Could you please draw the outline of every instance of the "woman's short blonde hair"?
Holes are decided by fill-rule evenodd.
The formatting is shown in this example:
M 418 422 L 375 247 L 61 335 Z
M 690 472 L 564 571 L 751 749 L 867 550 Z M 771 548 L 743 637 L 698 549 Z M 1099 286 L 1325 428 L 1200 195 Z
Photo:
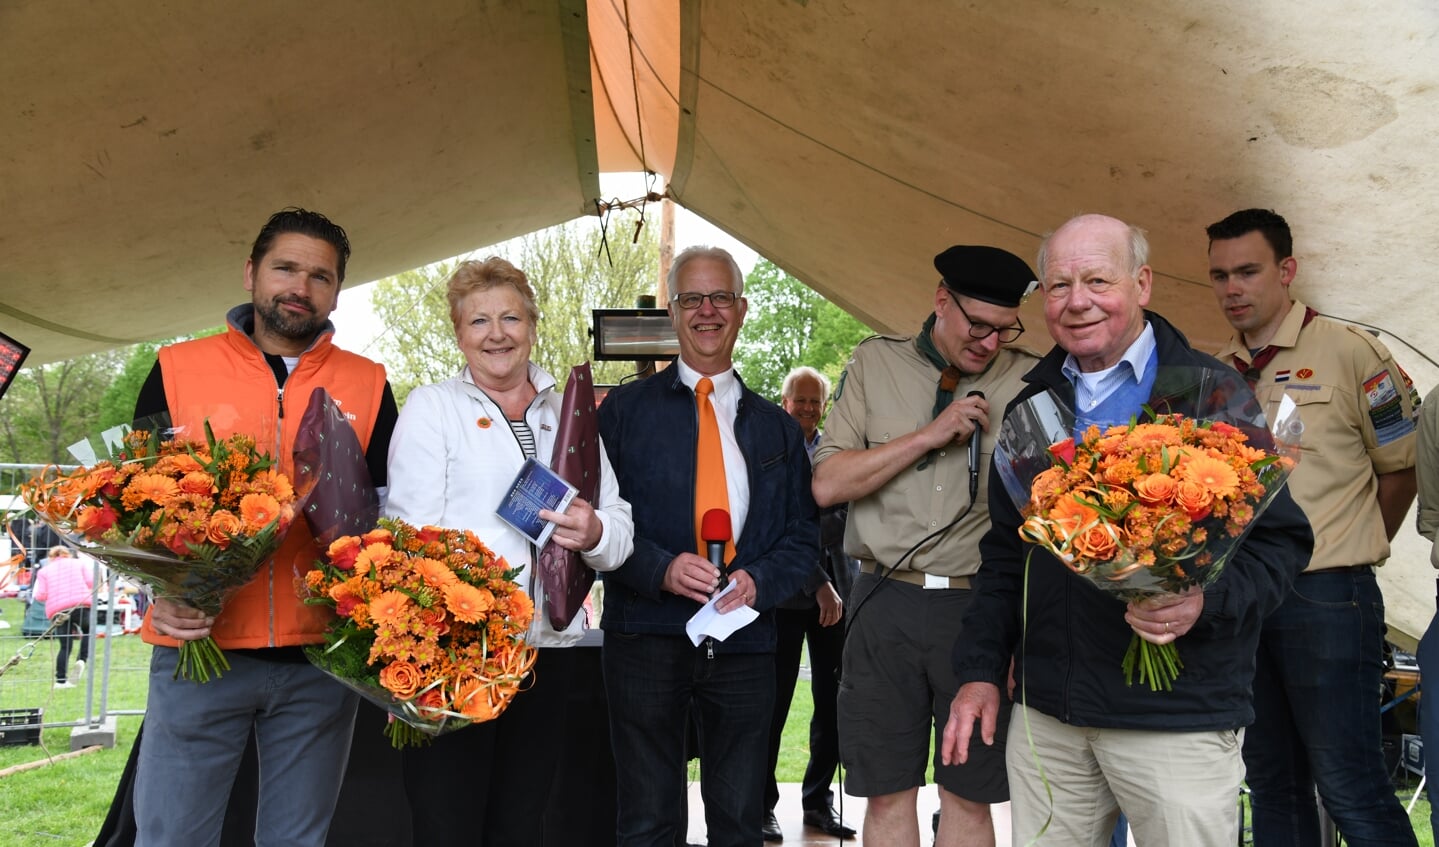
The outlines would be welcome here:
M 454 329 L 459 330 L 461 304 L 470 294 L 506 285 L 512 287 L 520 296 L 532 328 L 537 326 L 539 315 L 534 292 L 525 273 L 503 258 L 492 256 L 482 261 L 472 260 L 461 262 L 448 280 L 446 296 Z
M 60 558 L 69 557 L 70 554 L 68 548 L 58 545 L 50 547 L 46 555 L 50 558 Z

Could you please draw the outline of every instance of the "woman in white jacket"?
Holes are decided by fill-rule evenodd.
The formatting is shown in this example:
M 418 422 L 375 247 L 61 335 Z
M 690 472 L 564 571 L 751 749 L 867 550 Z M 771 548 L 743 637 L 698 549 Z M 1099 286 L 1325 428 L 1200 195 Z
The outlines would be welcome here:
M 573 651 L 562 649 L 578 642 L 587 623 L 580 613 L 563 632 L 554 629 L 545 613 L 540 584 L 534 577 L 537 550 L 494 514 L 502 496 L 527 457 L 549 464 L 561 403 L 554 377 L 529 361 L 539 315 L 526 274 L 501 258 L 463 262 L 448 281 L 447 296 L 458 345 L 467 363 L 455 377 L 410 392 L 389 444 L 387 514 L 413 524 L 469 529 L 513 567 L 524 566 L 518 580 L 534 601 L 535 617 L 525 639 L 540 649 L 532 679 L 499 718 L 438 737 L 431 746 L 407 749 L 402 758 L 415 844 L 538 845 L 541 820 L 559 756 L 568 692 L 576 680 Z M 630 505 L 621 498 L 603 449 L 598 503 L 574 499 L 563 514 L 540 513 L 557 524 L 552 537 L 561 546 L 580 552 L 584 562 L 597 571 L 615 570 L 628 558 L 634 545 Z

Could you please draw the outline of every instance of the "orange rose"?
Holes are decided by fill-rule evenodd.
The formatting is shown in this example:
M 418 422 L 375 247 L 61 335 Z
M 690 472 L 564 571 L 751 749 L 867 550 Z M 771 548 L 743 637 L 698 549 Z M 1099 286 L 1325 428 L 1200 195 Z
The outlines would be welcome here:
M 217 491 L 214 478 L 209 474 L 202 471 L 194 471 L 185 474 L 178 482 L 179 490 L 185 493 L 201 495 L 210 495 Z
M 337 539 L 329 547 L 326 554 L 332 565 L 338 569 L 347 571 L 353 568 L 361 549 L 359 539 L 353 536 L 348 536 Z
M 1141 502 L 1150 506 L 1158 506 L 1167 505 L 1173 502 L 1177 486 L 1176 480 L 1166 474 L 1151 474 L 1136 481 L 1134 488 Z
M 509 611 L 509 616 L 519 632 L 527 629 L 531 622 L 534 610 L 532 599 L 523 591 L 516 591 L 506 600 Z
M 1204 485 L 1198 482 L 1186 479 L 1178 483 L 1175 493 L 1174 503 L 1189 516 L 1191 520 L 1199 520 L 1209 514 L 1213 498 L 1211 491 Z
M 229 546 L 232 536 L 239 534 L 242 528 L 241 520 L 228 510 L 218 510 L 210 516 L 206 532 L 206 536 L 209 541 L 224 549 Z
M 1067 466 L 1073 463 L 1076 452 L 1076 446 L 1073 438 L 1068 438 L 1060 442 L 1053 444 L 1048 449 L 1053 457 Z
M 1081 532 L 1073 539 L 1073 549 L 1078 556 L 1094 561 L 1110 561 L 1119 551 L 1117 532 L 1110 524 L 1100 523 Z
M 107 502 L 99 506 L 84 506 L 77 515 L 77 528 L 87 539 L 97 540 L 118 521 L 118 513 Z
M 379 678 L 380 684 L 401 700 L 407 700 L 415 696 L 421 684 L 422 680 L 419 670 L 410 662 L 397 660 L 392 662 L 379 672 Z
M 427 689 L 416 697 L 414 703 L 421 716 L 437 719 L 447 706 L 444 696 L 439 686 Z
M 381 528 L 377 528 L 365 533 L 361 536 L 361 543 L 366 546 L 377 544 L 383 544 L 389 546 L 393 546 L 393 534 L 387 529 Z

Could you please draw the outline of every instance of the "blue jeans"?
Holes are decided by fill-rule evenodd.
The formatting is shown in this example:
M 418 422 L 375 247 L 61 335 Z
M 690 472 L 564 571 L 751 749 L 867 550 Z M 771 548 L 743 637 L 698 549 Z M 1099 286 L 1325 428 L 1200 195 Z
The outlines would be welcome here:
M 1243 750 L 1251 796 L 1254 842 L 1259 847 L 1282 845 L 1305 847 L 1319 843 L 1314 786 L 1348 845 L 1416 845 L 1416 838 L 1388 777 L 1381 746 L 1380 695 L 1383 670 L 1384 604 L 1373 571 L 1320 572 L 1299 576 L 1285 602 L 1264 623 L 1257 657 L 1254 697 L 1256 720 L 1246 733 Z
M 1425 744 L 1425 775 L 1433 778 L 1425 781 L 1431 805 L 1430 809 L 1431 831 L 1439 834 L 1439 789 L 1435 786 L 1439 778 L 1439 615 L 1432 620 L 1418 645 L 1418 659 L 1422 683 L 1427 680 L 1432 684 L 1427 689 L 1433 692 L 1429 697 L 1423 696 L 1427 692 L 1422 692 L 1419 701 L 1419 729 Z M 1435 774 L 1428 774 L 1427 759 L 1436 758 Z M 1430 671 L 1431 675 L 1425 676 L 1425 671 Z
M 685 737 L 687 716 L 693 710 L 698 728 L 702 791 L 709 847 L 752 847 L 761 843 L 766 756 L 775 681 L 773 653 L 727 654 L 710 652 L 708 640 L 695 647 L 684 637 L 605 632 L 603 661 L 618 785 L 617 844 L 621 847 L 671 847 L 685 841 L 686 770 Z

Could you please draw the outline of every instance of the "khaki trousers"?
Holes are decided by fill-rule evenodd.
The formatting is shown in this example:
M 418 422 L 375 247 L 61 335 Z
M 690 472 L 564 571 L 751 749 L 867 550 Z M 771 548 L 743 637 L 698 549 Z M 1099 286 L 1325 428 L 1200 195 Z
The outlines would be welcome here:
M 1238 793 L 1244 774 L 1241 752 L 1243 730 L 1172 732 L 1075 727 L 1017 703 L 1011 722 L 1007 745 L 1007 766 L 1012 805 L 1013 845 L 1107 847 L 1120 808 L 1127 814 L 1136 844 L 1194 847 L 1228 847 L 1238 842 Z M 1048 792 L 1035 762 L 1037 758 L 1048 784 Z

